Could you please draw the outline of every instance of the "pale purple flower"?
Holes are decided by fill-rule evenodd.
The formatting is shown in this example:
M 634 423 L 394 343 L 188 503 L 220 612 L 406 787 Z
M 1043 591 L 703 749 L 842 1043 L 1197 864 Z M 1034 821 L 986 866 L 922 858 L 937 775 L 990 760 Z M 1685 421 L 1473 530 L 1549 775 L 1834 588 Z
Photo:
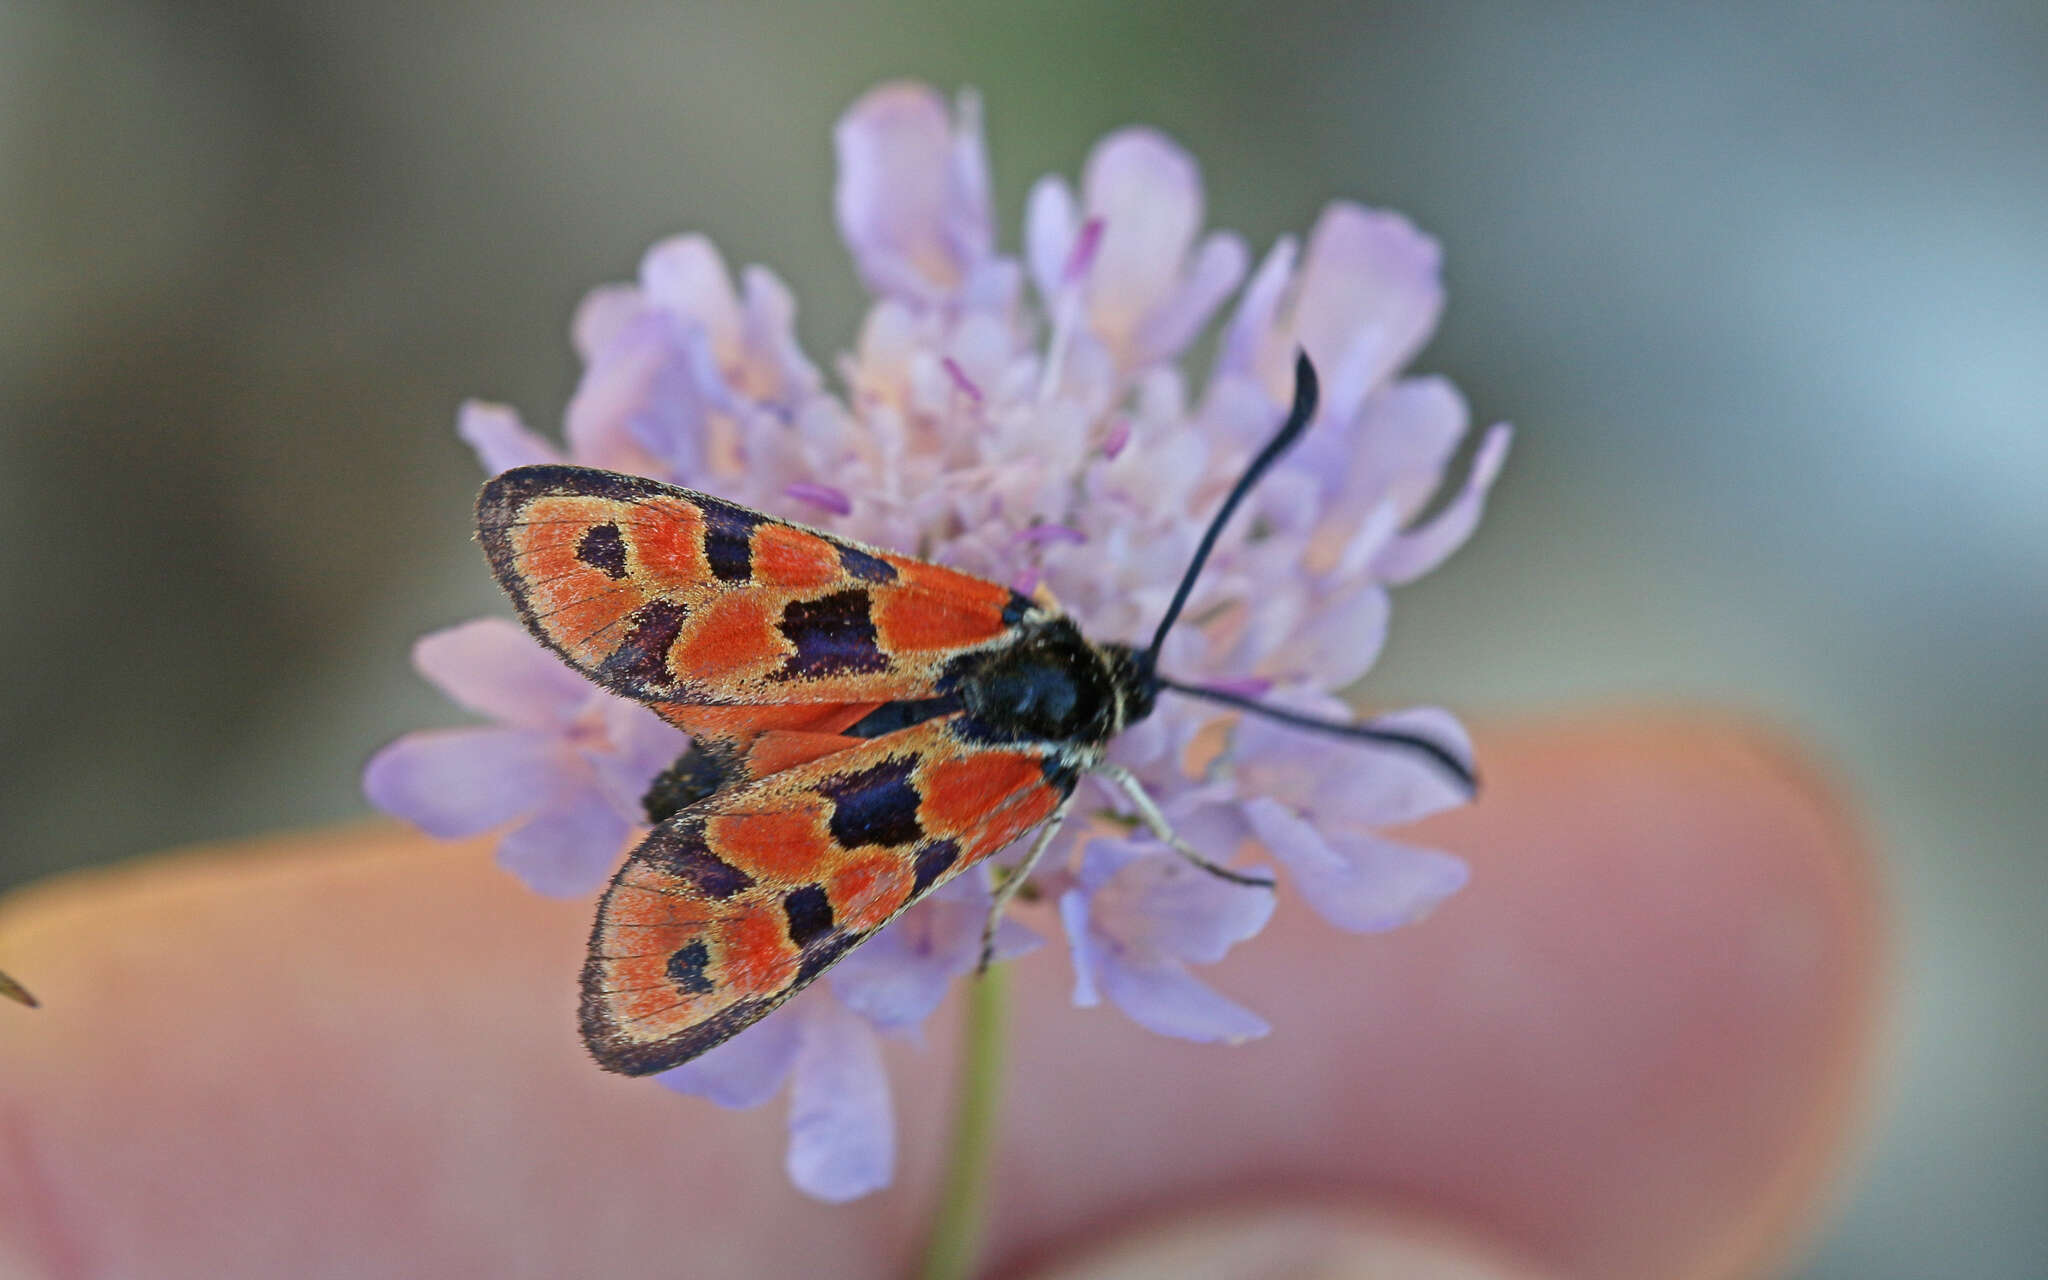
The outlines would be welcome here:
M 558 449 L 501 406 L 466 404 L 457 426 L 488 472 L 552 458 L 639 472 L 1056 597 L 1094 639 L 1143 642 L 1159 618 L 1216 503 L 1284 413 L 1297 348 L 1317 361 L 1325 391 L 1316 427 L 1263 483 L 1224 535 L 1160 661 L 1172 676 L 1347 719 L 1336 694 L 1368 671 L 1387 633 L 1390 589 L 1437 566 L 1471 534 L 1509 444 L 1504 426 L 1487 432 L 1451 498 L 1437 502 L 1470 424 L 1467 405 L 1443 379 L 1401 376 L 1443 307 L 1438 246 L 1397 215 L 1340 202 L 1326 208 L 1303 246 L 1284 237 L 1258 260 L 1238 235 L 1205 228 L 1202 178 L 1192 157 L 1155 130 L 1122 129 L 1090 151 L 1077 185 L 1049 176 L 1030 190 L 1018 258 L 1000 249 L 976 99 L 897 82 L 865 94 L 835 128 L 837 224 L 874 302 L 829 381 L 796 344 L 791 293 L 763 267 L 731 268 L 706 238 L 680 235 L 648 251 L 635 282 L 596 289 L 577 312 L 572 336 L 584 367 Z M 501 830 L 501 860 L 542 892 L 591 893 L 645 826 L 638 798 L 685 741 L 646 711 L 592 688 L 509 622 L 484 621 L 425 638 L 417 656 L 421 672 L 492 725 L 409 735 L 372 760 L 364 780 L 372 801 L 440 836 Z M 1342 744 L 1167 693 L 1155 714 L 1111 743 L 1111 758 L 1137 774 L 1184 838 L 1221 861 L 1249 854 L 1340 927 L 1379 930 L 1419 918 L 1464 883 L 1463 863 L 1380 833 L 1461 801 L 1443 771 L 1402 752 Z M 896 1141 L 881 1044 L 908 1041 L 976 961 L 991 889 L 981 870 L 936 891 L 779 1012 L 660 1080 L 728 1107 L 754 1106 L 789 1088 L 791 1179 L 819 1199 L 849 1200 L 888 1183 Z M 1186 1039 L 1233 1042 L 1265 1034 L 1263 1020 L 1195 975 L 1266 924 L 1274 897 L 1200 873 L 1134 825 L 1121 792 L 1088 783 L 1037 875 L 1066 932 L 1077 1005 L 1108 1003 L 1146 1028 Z M 1470 755 L 1461 729 L 1442 711 L 1384 716 Z M 1211 324 L 1220 326 L 1215 360 L 1199 384 L 1176 362 Z M 1020 956 L 1040 940 L 1006 920 L 997 954 Z

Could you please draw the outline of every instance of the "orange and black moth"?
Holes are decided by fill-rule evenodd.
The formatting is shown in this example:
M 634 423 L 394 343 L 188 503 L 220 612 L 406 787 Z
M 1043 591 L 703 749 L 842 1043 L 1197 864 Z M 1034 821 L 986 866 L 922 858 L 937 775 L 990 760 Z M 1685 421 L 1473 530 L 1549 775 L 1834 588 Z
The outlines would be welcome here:
M 584 1041 L 603 1068 L 640 1076 L 679 1065 L 753 1024 L 930 891 L 1040 828 L 1025 858 L 996 890 L 982 953 L 1005 906 L 1049 844 L 1084 772 L 1106 775 L 1157 837 L 1208 872 L 1255 887 L 1271 882 L 1213 864 L 1178 838 L 1133 776 L 1105 760 L 1105 746 L 1171 689 L 1324 732 L 1425 753 L 1470 786 L 1467 766 L 1435 742 L 1399 731 L 1325 722 L 1160 676 L 1156 654 L 1232 509 L 1314 417 L 1315 371 L 1302 357 L 1288 419 L 1221 504 L 1148 648 L 1090 641 L 1054 603 L 947 567 L 850 542 L 712 497 L 637 477 L 565 465 L 524 466 L 490 480 L 478 501 L 478 533 L 495 574 L 532 634 L 603 688 L 643 703 L 693 738 L 687 751 L 651 785 L 644 802 L 652 828 L 603 893 L 582 978 L 580 1017 Z

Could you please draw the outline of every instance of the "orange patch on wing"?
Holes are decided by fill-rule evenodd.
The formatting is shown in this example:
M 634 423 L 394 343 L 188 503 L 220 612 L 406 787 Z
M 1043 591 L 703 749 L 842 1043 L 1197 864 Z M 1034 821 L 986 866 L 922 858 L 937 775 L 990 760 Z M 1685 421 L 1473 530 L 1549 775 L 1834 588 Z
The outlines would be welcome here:
M 839 734 L 776 730 L 762 733 L 747 754 L 747 766 L 753 777 L 760 778 L 860 745 L 862 739 L 844 737 Z
M 838 581 L 845 575 L 836 548 L 818 536 L 786 525 L 764 524 L 755 531 L 751 544 L 751 570 L 754 583 L 794 589 L 814 588 Z
M 995 583 L 929 563 L 892 558 L 900 577 L 895 587 L 875 592 L 875 624 L 882 643 L 891 650 L 912 651 L 947 649 L 982 643 L 1007 630 L 1001 615 L 1009 600 L 1009 591 Z
M 973 862 L 1000 851 L 1019 835 L 1050 816 L 1059 803 L 1059 794 L 1048 786 L 1036 785 L 1031 789 L 1018 794 L 1011 803 L 976 833 L 961 857 L 962 864 Z
M 836 925 L 856 931 L 866 931 L 880 926 L 907 900 L 912 884 L 909 862 L 900 857 L 876 857 L 836 871 L 825 885 Z
M 609 1001 L 615 1018 L 620 1022 L 640 1021 L 667 1016 L 664 1020 L 691 1021 L 687 1014 L 689 1002 L 681 998 L 672 985 L 662 985 L 624 993 L 614 993 Z M 635 1028 L 636 1034 L 652 1037 L 661 1033 L 647 1028 Z
M 629 517 L 630 539 L 638 569 L 662 588 L 699 588 L 711 577 L 703 546 L 703 519 L 694 505 L 679 501 L 647 504 L 633 509 Z
M 528 599 L 529 607 L 548 635 L 583 662 L 599 663 L 626 636 L 625 620 L 649 598 L 630 582 L 617 582 L 592 569 L 559 577 L 546 588 L 531 590 Z
M 664 953 L 659 955 L 639 955 L 614 959 L 606 966 L 609 988 L 616 993 L 634 993 L 657 988 L 674 992 L 675 982 L 665 973 L 668 956 Z
M 749 910 L 729 921 L 722 931 L 719 947 L 721 985 L 738 997 L 767 995 L 787 985 L 794 978 L 799 954 L 787 938 L 784 922 L 777 914 L 763 907 Z
M 824 829 L 819 806 L 792 804 L 788 807 L 740 814 L 718 814 L 707 818 L 706 839 L 719 857 L 758 879 L 806 882 L 816 879 L 820 869 L 839 851 Z
M 792 648 L 770 620 L 769 601 L 752 592 L 733 592 L 716 597 L 701 606 L 686 625 L 670 655 L 670 667 L 682 679 L 706 682 L 730 680 L 737 674 L 761 670 L 779 660 Z
M 1007 797 L 1025 787 L 1041 787 L 1049 797 L 1053 792 L 1044 786 L 1040 762 L 1036 757 L 1004 752 L 975 752 L 927 760 L 922 770 L 921 789 L 923 797 L 918 820 L 927 831 L 953 833 L 970 830 L 986 820 L 991 810 Z
M 748 739 L 766 732 L 778 730 L 836 734 L 856 722 L 882 704 L 868 703 L 794 703 L 747 705 L 709 705 L 682 703 L 655 703 L 649 705 L 660 717 L 695 737 Z

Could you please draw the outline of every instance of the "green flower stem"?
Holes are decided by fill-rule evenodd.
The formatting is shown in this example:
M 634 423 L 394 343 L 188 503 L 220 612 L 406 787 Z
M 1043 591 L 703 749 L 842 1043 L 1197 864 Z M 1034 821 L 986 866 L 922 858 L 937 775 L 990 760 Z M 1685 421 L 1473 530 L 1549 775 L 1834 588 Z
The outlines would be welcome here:
M 972 982 L 950 1150 L 940 1204 L 924 1260 L 921 1280 L 968 1280 L 974 1273 L 983 1241 L 1003 1088 L 1004 1055 L 1009 999 L 1008 965 L 996 964 Z

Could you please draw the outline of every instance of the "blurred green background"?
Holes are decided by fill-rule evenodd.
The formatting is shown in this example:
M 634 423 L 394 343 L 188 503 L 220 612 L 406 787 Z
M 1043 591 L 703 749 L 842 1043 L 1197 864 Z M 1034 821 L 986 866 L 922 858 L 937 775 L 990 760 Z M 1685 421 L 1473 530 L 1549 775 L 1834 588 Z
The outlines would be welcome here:
M 860 297 L 830 224 L 830 122 L 869 83 L 900 74 L 983 90 L 1007 245 L 1032 176 L 1077 165 L 1103 130 L 1141 120 L 1176 134 L 1205 164 L 1212 221 L 1263 246 L 1340 194 L 1404 210 L 1446 244 L 1452 307 L 1420 366 L 1454 376 L 1483 420 L 1510 417 L 1522 431 L 1486 530 L 1445 572 L 1406 592 L 1375 692 L 1497 712 L 1601 702 L 1702 700 L 1761 713 L 1817 743 L 1860 795 L 1889 858 L 1905 936 L 1885 1116 L 1844 1213 L 1800 1273 L 1809 1277 L 2048 1276 L 2048 873 L 2043 735 L 2048 685 L 2048 8 L 2036 3 L 1781 5 L 845 4 L 814 8 L 601 2 L 575 8 L 189 0 L 178 3 L 0 3 L 0 640 L 10 675 L 0 686 L 0 873 L 5 883 L 167 845 L 357 815 L 360 760 L 398 730 L 459 719 L 405 665 L 415 633 L 501 607 L 467 535 L 477 470 L 449 429 L 460 396 L 506 399 L 550 425 L 574 382 L 565 327 L 585 288 L 629 275 L 648 242 L 682 228 L 712 232 L 732 260 L 770 263 L 799 291 L 807 348 L 824 358 L 850 341 Z

